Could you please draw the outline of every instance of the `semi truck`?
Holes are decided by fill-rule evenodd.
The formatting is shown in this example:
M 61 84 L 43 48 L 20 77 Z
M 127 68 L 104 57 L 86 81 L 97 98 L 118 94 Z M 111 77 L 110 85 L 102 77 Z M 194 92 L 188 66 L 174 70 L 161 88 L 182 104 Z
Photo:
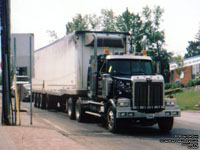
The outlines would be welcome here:
M 176 99 L 172 97 L 165 99 L 164 82 L 163 76 L 155 72 L 152 65 L 152 59 L 145 54 L 145 51 L 136 55 L 129 53 L 132 44 L 129 41 L 130 37 L 129 33 L 119 32 L 82 31 L 76 31 L 73 33 L 69 34 L 53 43 L 35 51 L 34 54 L 34 74 L 32 80 L 32 93 L 35 107 L 39 107 L 43 109 L 48 109 L 60 107 L 66 110 L 67 114 L 70 119 L 75 119 L 79 122 L 84 122 L 88 115 L 92 115 L 100 117 L 105 121 L 109 131 L 113 132 L 117 132 L 123 124 L 127 123 L 131 124 L 152 125 L 157 124 L 161 130 L 169 131 L 173 128 L 174 117 L 180 116 L 180 110 L 177 105 Z

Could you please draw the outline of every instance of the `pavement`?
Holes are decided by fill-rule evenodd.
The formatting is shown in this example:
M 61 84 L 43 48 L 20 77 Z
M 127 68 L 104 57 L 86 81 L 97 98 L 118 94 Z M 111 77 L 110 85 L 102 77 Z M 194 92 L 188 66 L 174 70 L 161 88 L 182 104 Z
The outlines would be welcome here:
M 47 124 L 38 120 L 33 115 L 33 123 L 34 124 L 30 125 L 30 117 L 28 113 L 29 112 L 24 111 L 20 113 L 21 121 L 21 125 L 19 126 L 8 126 L 0 125 L 0 150 L 86 150 L 86 148 L 82 145 L 73 140 L 66 136 L 60 133 L 54 128 L 53 128 Z M 1 105 L 3 104 L 0 104 L 0 112 L 2 112 L 2 108 Z

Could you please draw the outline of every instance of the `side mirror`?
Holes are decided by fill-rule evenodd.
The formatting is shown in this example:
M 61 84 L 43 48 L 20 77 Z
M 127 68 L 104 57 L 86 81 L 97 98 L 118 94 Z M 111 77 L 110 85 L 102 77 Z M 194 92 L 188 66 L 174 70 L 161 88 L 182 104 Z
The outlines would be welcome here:
M 161 65 L 160 61 L 157 61 L 156 64 L 156 72 L 157 74 L 161 74 Z

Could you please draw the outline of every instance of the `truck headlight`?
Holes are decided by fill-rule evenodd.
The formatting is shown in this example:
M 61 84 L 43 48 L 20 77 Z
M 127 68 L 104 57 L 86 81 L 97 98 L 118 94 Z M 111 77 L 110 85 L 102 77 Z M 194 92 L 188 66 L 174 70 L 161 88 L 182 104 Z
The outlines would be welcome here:
M 125 98 L 126 99 L 118 99 L 118 106 L 121 107 L 129 107 L 130 105 L 130 100 Z
M 167 106 L 174 106 L 175 104 L 175 102 L 173 101 L 166 101 L 165 104 Z
M 128 107 L 129 106 L 129 102 L 120 102 L 117 104 L 121 107 Z

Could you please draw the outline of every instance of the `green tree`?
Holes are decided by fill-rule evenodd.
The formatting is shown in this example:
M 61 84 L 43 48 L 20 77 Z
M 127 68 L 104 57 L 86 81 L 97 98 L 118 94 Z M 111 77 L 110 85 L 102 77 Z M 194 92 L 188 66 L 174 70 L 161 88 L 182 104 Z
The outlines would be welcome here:
M 101 22 L 102 30 L 105 31 L 113 32 L 117 31 L 116 26 L 116 19 L 117 19 L 115 15 L 114 14 L 113 10 L 112 9 L 108 10 L 107 9 L 103 9 L 101 10 L 101 14 L 102 24 Z
M 189 45 L 186 49 L 187 51 L 187 55 L 186 53 L 184 57 L 187 58 L 195 56 L 200 55 L 200 41 L 189 41 L 189 43 L 188 41 Z
M 158 51 L 162 49 L 165 42 L 165 38 L 164 31 L 162 30 L 160 30 L 160 26 L 162 19 L 161 20 L 164 10 L 159 7 L 159 6 L 154 8 L 153 13 L 151 10 L 147 5 L 143 10 L 142 14 L 144 18 L 143 29 L 143 34 L 147 36 L 147 41 L 148 39 L 147 46 L 152 50 L 157 51 L 158 54 L 160 52 Z M 152 13 L 155 16 L 153 17 L 152 18 Z
M 116 19 L 117 19 L 116 24 L 117 30 L 121 32 L 131 32 L 131 28 L 132 30 L 131 26 L 133 23 L 133 18 L 134 14 L 129 11 L 127 7 L 126 10 L 126 11 L 122 13 L 122 15 L 117 16 Z
M 147 39 L 147 44 L 148 53 L 151 57 L 155 65 L 157 63 L 155 62 L 160 62 L 160 65 L 161 73 L 164 77 L 167 82 L 169 81 L 169 62 L 172 56 L 172 53 L 169 53 L 163 48 L 165 43 L 165 35 L 164 30 L 162 30 L 160 29 L 160 25 L 162 21 L 162 15 L 164 12 L 164 10 L 159 6 L 155 7 L 153 10 L 153 12 L 147 5 L 143 10 L 142 15 L 144 19 L 143 20 L 143 35 L 146 35 Z
M 189 43 L 189 44 L 187 48 L 186 47 L 187 52 L 184 57 L 185 58 L 187 58 L 195 56 L 200 55 L 200 28 L 198 32 L 196 35 L 195 40 L 187 42 Z
M 96 16 L 98 15 L 92 14 L 94 15 L 88 15 L 88 25 L 89 23 L 88 27 L 89 25 L 89 30 L 94 30 L 92 31 L 96 30 L 100 30 L 101 24 L 101 17 Z
M 71 33 L 76 30 L 82 31 L 83 30 L 88 30 L 89 28 L 88 23 L 88 19 L 89 21 L 88 15 L 82 16 L 81 14 L 77 14 L 72 20 L 72 21 L 67 23 L 66 26 L 66 31 L 67 29 L 66 33 L 68 33 L 66 34 Z
M 174 61 L 177 65 L 179 67 L 175 70 L 178 75 L 180 76 L 183 70 L 184 71 L 185 70 L 184 66 L 183 68 L 184 64 L 182 56 L 178 55 L 179 56 L 172 57 L 172 61 Z

